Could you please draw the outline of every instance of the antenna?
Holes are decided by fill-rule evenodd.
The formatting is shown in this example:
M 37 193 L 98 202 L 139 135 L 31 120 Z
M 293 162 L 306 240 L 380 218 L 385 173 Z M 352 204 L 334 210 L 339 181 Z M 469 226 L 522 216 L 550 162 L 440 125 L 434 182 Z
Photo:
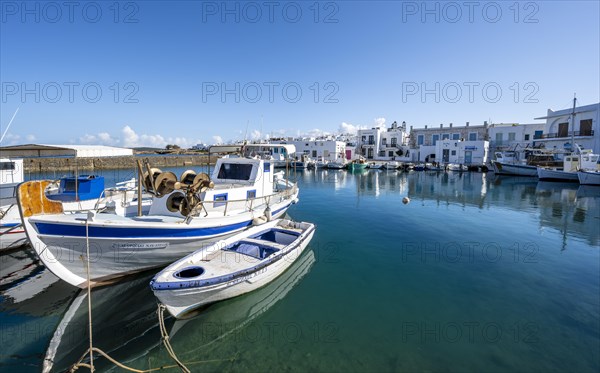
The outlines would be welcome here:
M 7 127 L 4 132 L 0 138 L 0 143 L 1 143 L 9 129 L 16 115 L 20 108 L 21 107 L 18 107 L 12 117 L 7 126 Z
M 249 124 L 249 120 L 247 120 L 246 130 L 245 131 L 243 143 L 245 146 L 246 142 L 248 129 Z

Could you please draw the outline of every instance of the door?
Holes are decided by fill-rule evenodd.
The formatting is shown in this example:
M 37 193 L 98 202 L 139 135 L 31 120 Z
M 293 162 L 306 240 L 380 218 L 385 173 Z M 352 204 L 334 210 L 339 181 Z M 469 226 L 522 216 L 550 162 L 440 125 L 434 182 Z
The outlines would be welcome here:
M 465 151 L 465 164 L 471 164 L 472 162 L 472 151 Z
M 448 163 L 449 161 L 449 149 L 443 149 L 443 155 L 442 160 L 444 163 Z

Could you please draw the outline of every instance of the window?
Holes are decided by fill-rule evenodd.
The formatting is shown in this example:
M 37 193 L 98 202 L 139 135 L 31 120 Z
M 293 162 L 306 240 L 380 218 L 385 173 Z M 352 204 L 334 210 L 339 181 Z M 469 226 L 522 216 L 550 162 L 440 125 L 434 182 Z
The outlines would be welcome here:
M 317 157 L 317 152 L 318 151 L 314 150 L 312 152 L 312 157 L 315 158 Z
M 452 150 L 451 153 L 452 156 L 456 156 L 456 150 Z
M 243 180 L 248 181 L 251 175 L 252 169 L 252 164 L 244 164 L 226 163 L 222 163 L 218 175 L 218 179 Z
M 424 141 L 424 135 L 418 135 L 417 138 L 417 145 L 423 145 Z
M 213 207 L 217 207 L 226 205 L 226 202 L 228 198 L 228 194 L 226 193 L 222 194 L 214 195 L 214 200 Z
M 277 154 L 279 153 L 279 148 L 274 148 L 274 153 Z
M 536 130 L 534 133 L 534 139 L 541 139 L 543 134 L 543 130 Z
M 13 162 L 1 162 L 0 165 L 0 170 L 15 170 L 15 163 Z
M 509 132 L 508 135 L 508 140 L 511 141 L 515 141 L 516 135 L 517 134 L 513 132 Z
M 394 152 L 393 151 L 389 151 L 388 154 L 389 157 L 393 157 L 394 156 Z
M 270 162 L 264 162 L 263 167 L 264 172 L 268 173 L 268 171 L 269 173 L 271 169 L 271 165 Z
M 361 138 L 362 142 L 365 142 L 366 140 L 366 136 L 362 136 Z
M 396 137 L 392 137 L 391 140 L 391 146 L 396 146 L 397 142 L 397 138 Z
M 589 136 L 593 135 L 592 126 L 592 119 L 588 119 L 584 120 L 580 120 L 580 136 Z
M 477 133 L 472 133 L 474 132 L 470 133 L 469 134 L 469 141 L 476 141 L 477 139 Z
M 373 145 L 374 143 L 374 137 L 373 135 L 369 135 L 369 145 Z
M 433 135 L 432 136 L 432 145 L 436 145 L 436 143 L 439 139 L 439 134 L 435 134 Z
M 499 145 L 502 144 L 503 140 L 503 133 L 499 132 L 501 133 L 496 133 L 495 139 L 497 144 Z
M 256 198 L 256 190 L 248 190 L 247 193 L 247 199 L 252 199 Z
M 525 134 L 524 136 L 524 140 L 526 141 L 530 140 L 530 134 Z
M 369 148 L 368 151 L 367 155 L 369 159 L 372 159 L 373 157 L 373 148 Z
M 450 134 L 447 133 L 445 134 L 442 135 L 442 140 L 450 139 Z
M 557 137 L 568 137 L 569 135 L 568 131 L 569 133 L 568 123 L 559 123 Z
M 452 140 L 458 140 L 460 139 L 460 135 L 459 133 L 455 133 L 453 134 L 452 135 Z
M 382 144 L 385 145 L 386 145 L 387 141 L 387 139 L 385 138 L 382 139 Z

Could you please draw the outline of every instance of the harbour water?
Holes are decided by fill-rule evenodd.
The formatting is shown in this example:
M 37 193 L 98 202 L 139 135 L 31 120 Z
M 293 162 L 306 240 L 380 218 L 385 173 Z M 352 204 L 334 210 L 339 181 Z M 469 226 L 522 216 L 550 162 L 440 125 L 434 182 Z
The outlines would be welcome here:
M 174 352 L 194 371 L 469 371 L 504 372 L 509 371 L 598 372 L 600 364 L 600 188 L 478 173 L 367 171 L 356 173 L 327 170 L 306 171 L 295 174 L 300 188 L 300 202 L 287 212 L 294 219 L 314 222 L 318 227 L 309 249 L 281 278 L 256 292 L 209 306 L 192 319 L 166 322 Z M 45 356 L 52 357 L 54 370 L 62 371 L 80 357 L 88 346 L 86 295 L 60 281 L 38 264 L 31 249 L 0 256 L 0 370 L 40 372 Z M 94 344 L 125 364 L 142 370 L 173 364 L 160 340 L 155 299 L 147 284 L 154 272 L 141 274 L 126 282 L 92 291 Z M 101 357 L 95 363 L 101 371 L 119 370 Z M 112 179 L 131 177 L 121 170 Z M 402 204 L 403 197 L 410 197 L 410 203 Z

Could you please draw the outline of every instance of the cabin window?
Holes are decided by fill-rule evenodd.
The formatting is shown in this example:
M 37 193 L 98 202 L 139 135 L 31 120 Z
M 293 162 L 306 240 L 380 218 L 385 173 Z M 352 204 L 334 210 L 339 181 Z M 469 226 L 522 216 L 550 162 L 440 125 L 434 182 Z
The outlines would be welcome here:
M 256 198 L 256 190 L 248 190 L 247 193 L 247 199 L 252 199 Z
M 249 180 L 251 175 L 252 169 L 252 164 L 244 164 L 226 163 L 222 163 L 218 175 L 218 179 L 241 180 Z
M 15 170 L 15 163 L 13 162 L 0 162 L 0 170 Z
M 264 162 L 264 172 L 270 172 L 270 162 Z
M 226 201 L 228 200 L 228 195 L 229 194 L 226 193 L 222 194 L 214 195 L 214 200 L 213 207 L 217 207 L 226 205 Z
M 584 120 L 580 120 L 580 136 L 589 136 L 593 135 L 592 126 L 592 119 L 588 119 Z

